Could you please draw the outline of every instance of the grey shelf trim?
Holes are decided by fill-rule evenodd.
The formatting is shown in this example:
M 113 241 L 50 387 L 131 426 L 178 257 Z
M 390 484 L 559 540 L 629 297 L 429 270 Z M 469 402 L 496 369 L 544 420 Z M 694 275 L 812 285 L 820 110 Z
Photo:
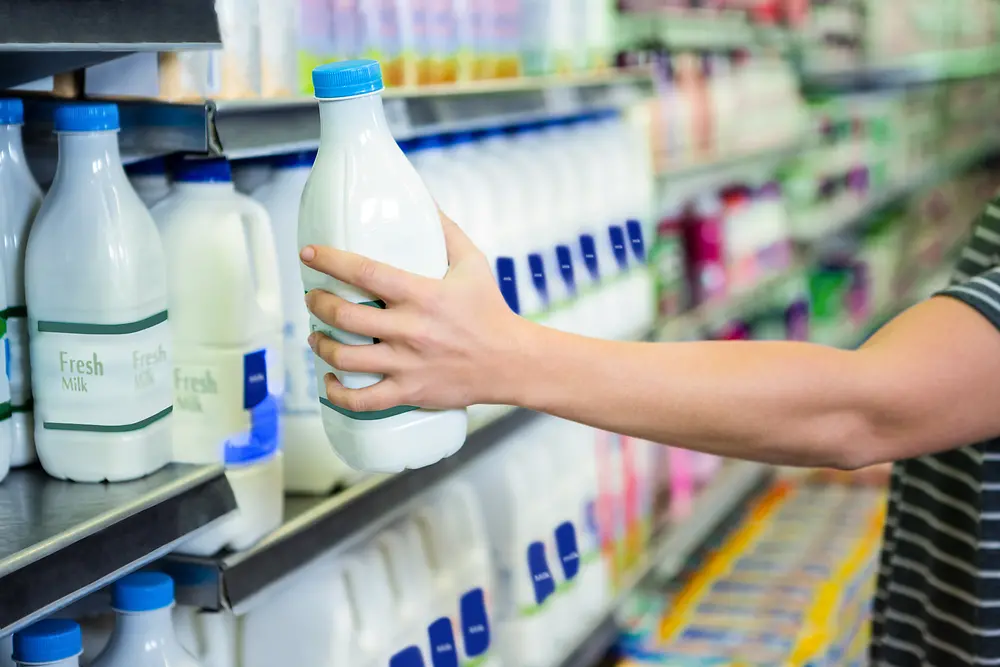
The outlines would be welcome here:
M 0 486 L 0 606 L 0 635 L 8 634 L 95 591 L 121 575 L 162 557 L 186 537 L 236 508 L 235 499 L 221 466 L 191 466 L 174 464 L 141 480 L 111 484 L 86 484 L 55 480 L 37 469 L 12 471 Z
M 820 70 L 807 70 L 803 72 L 803 84 L 808 88 L 824 90 L 840 90 L 867 89 L 908 86 L 950 80 L 976 78 L 1000 73 L 1000 47 L 985 47 L 952 52 L 933 52 L 921 54 L 898 61 L 868 64 L 857 68 Z
M 456 454 L 432 466 L 395 475 L 377 475 L 340 493 L 325 497 L 286 497 L 285 520 L 281 528 L 247 551 L 207 558 L 172 555 L 164 560 L 163 567 L 167 572 L 183 569 L 185 582 L 196 581 L 192 584 L 178 587 L 178 596 L 183 602 L 209 609 L 236 608 L 262 590 L 332 549 L 349 543 L 373 525 L 393 515 L 399 508 L 420 495 L 434 484 L 452 475 L 534 418 L 535 413 L 524 410 L 514 410 L 496 421 L 470 434 L 465 446 Z

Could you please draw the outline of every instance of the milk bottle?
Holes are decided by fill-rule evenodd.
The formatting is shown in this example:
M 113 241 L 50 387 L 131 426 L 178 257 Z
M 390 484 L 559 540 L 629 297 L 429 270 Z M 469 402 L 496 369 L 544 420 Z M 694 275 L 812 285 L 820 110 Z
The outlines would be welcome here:
M 29 330 L 36 414 L 35 440 L 42 466 L 54 477 L 79 481 L 121 481 L 144 476 L 164 466 L 171 458 L 170 415 L 173 409 L 171 343 L 167 312 L 166 264 L 160 238 L 151 216 L 128 181 L 121 164 L 117 140 L 118 110 L 115 104 L 77 104 L 58 107 L 54 118 L 59 145 L 59 161 L 55 178 L 36 219 L 28 242 L 25 272 L 27 302 L 31 303 Z
M 13 662 L 20 667 L 45 665 L 53 667 L 79 667 L 79 657 L 82 652 L 82 640 L 80 626 L 72 620 L 48 618 L 40 621 L 13 635 Z
M 167 196 L 170 191 L 170 182 L 167 172 L 165 158 L 153 158 L 126 165 L 126 171 L 130 182 L 145 205 L 151 207 Z
M 442 278 L 447 271 L 448 261 L 441 225 L 435 203 L 390 134 L 379 93 L 383 87 L 378 63 L 363 60 L 334 63 L 314 69 L 314 84 L 320 104 L 321 128 L 320 148 L 303 195 L 299 219 L 299 243 L 332 246 L 360 254 L 427 277 Z M 336 371 L 317 358 L 316 378 L 326 432 L 337 453 L 353 468 L 379 472 L 394 472 L 429 465 L 456 452 L 463 444 L 466 432 L 465 410 L 433 411 L 403 405 L 377 412 L 358 413 L 342 409 L 326 400 L 324 376 L 332 371 L 347 388 L 364 388 L 381 380 L 381 376 Z M 305 290 L 325 289 L 351 301 L 379 308 L 385 307 L 379 296 L 363 292 L 304 266 L 302 272 Z M 310 327 L 349 344 L 372 344 L 374 340 L 335 330 L 311 315 Z
M 285 379 L 281 407 L 285 489 L 292 492 L 324 494 L 332 490 L 338 483 L 354 479 L 357 475 L 345 465 L 330 446 L 323 427 L 320 404 L 316 400 L 314 356 L 306 341 L 309 333 L 308 313 L 303 300 L 304 291 L 298 258 L 297 226 L 302 193 L 316 155 L 314 150 L 273 157 L 271 161 L 272 177 L 254 192 L 254 198 L 263 205 L 270 217 L 277 254 L 283 316 L 282 332 Z
M 8 356 L 12 417 L 11 421 L 12 439 L 11 465 L 18 467 L 33 462 L 36 458 L 33 439 L 33 414 L 31 410 L 31 395 L 27 324 L 24 288 L 24 264 L 25 250 L 29 229 L 42 200 L 42 194 L 29 169 L 23 152 L 21 130 L 23 119 L 23 105 L 19 99 L 0 99 L 0 231 L 3 235 L 3 274 L 6 284 L 6 326 L 9 343 Z M 5 436 L 0 432 L 0 443 Z

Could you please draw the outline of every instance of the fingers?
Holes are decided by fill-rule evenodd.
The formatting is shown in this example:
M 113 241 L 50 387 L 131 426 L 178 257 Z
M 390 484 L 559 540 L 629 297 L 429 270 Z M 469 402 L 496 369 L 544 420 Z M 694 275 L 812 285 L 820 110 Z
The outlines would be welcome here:
M 315 289 L 306 294 L 306 304 L 309 311 L 326 324 L 343 331 L 373 338 L 388 338 L 398 332 L 395 324 L 394 313 L 367 305 L 351 303 L 338 296 L 323 290 Z
M 384 380 L 363 389 L 346 389 L 331 372 L 325 376 L 327 399 L 336 406 L 354 412 L 371 412 L 389 409 L 396 407 L 402 403 L 400 399 L 401 393 L 391 380 Z
M 409 300 L 413 296 L 430 280 L 356 254 L 324 246 L 311 245 L 301 249 L 300 258 L 305 265 L 343 282 L 374 294 L 387 301 L 397 302 Z
M 340 371 L 359 373 L 384 374 L 392 370 L 392 349 L 385 345 L 350 345 L 338 342 L 319 332 L 313 332 L 309 337 L 308 341 L 315 354 L 330 366 Z
M 445 214 L 439 210 L 446 243 L 449 264 L 454 265 L 462 258 L 479 252 L 478 249 L 461 228 Z

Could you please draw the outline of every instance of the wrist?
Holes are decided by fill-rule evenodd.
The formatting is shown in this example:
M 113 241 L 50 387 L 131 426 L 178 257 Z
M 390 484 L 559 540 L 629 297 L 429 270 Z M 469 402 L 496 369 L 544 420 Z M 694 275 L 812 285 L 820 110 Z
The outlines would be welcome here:
M 545 341 L 548 334 L 555 331 L 511 312 L 506 325 L 496 328 L 499 334 L 495 349 L 488 353 L 487 367 L 491 371 L 485 375 L 484 403 L 531 408 L 530 397 L 541 378 L 539 363 L 544 357 Z

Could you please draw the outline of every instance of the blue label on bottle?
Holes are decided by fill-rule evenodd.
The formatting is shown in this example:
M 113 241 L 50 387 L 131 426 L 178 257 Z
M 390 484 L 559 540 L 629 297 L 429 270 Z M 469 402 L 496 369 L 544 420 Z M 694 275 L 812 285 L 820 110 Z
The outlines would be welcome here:
M 446 617 L 442 617 L 432 623 L 428 629 L 431 651 L 431 661 L 432 667 L 458 667 L 459 663 L 457 649 L 451 620 Z
M 518 295 L 516 276 L 515 264 L 513 259 L 509 257 L 498 257 L 496 261 L 497 276 L 500 290 L 506 302 L 512 311 L 517 314 L 521 313 Z
M 556 544 L 565 579 L 569 581 L 573 580 L 579 572 L 580 566 L 580 558 L 576 530 L 572 522 L 567 521 L 556 527 L 555 534 Z
M 5 364 L 5 372 L 8 379 L 9 380 L 11 376 L 11 361 L 10 342 L 9 338 L 5 337 L 4 340 Z
M 641 263 L 645 263 L 647 259 L 642 224 L 637 220 L 631 219 L 626 222 L 626 229 L 630 247 L 633 255 L 636 260 Z
M 529 573 L 531 577 L 535 594 L 536 604 L 540 605 L 555 592 L 555 583 L 547 562 L 544 543 L 536 541 L 530 544 L 527 551 L 527 558 Z
M 460 597 L 460 615 L 466 657 L 473 658 L 483 655 L 489 650 L 491 639 L 484 592 L 480 587 L 469 591 Z
M 425 667 L 425 665 L 422 654 L 419 648 L 415 646 L 411 646 L 399 652 L 390 658 L 389 667 Z
M 532 253 L 528 255 L 529 268 L 531 273 L 532 283 L 539 295 L 541 301 L 544 307 L 548 307 L 550 300 L 547 284 L 547 280 L 543 258 L 539 253 Z
M 587 499 L 585 506 L 585 520 L 587 533 L 593 543 L 599 542 L 599 527 L 597 517 L 597 505 L 596 501 L 592 499 Z
M 628 250 L 624 231 L 620 225 L 609 225 L 609 239 L 611 243 L 612 251 L 619 269 L 624 272 L 628 267 Z
M 266 351 L 262 349 L 244 355 L 244 409 L 250 410 L 264 400 L 267 396 Z
M 597 283 L 600 279 L 600 269 L 598 259 L 595 238 L 590 234 L 582 234 L 580 237 L 580 245 L 584 262 L 592 280 Z
M 565 284 L 569 294 L 575 295 L 576 291 L 575 273 L 573 263 L 572 254 L 569 246 L 565 245 L 558 245 L 556 248 L 556 255 L 560 273 Z

